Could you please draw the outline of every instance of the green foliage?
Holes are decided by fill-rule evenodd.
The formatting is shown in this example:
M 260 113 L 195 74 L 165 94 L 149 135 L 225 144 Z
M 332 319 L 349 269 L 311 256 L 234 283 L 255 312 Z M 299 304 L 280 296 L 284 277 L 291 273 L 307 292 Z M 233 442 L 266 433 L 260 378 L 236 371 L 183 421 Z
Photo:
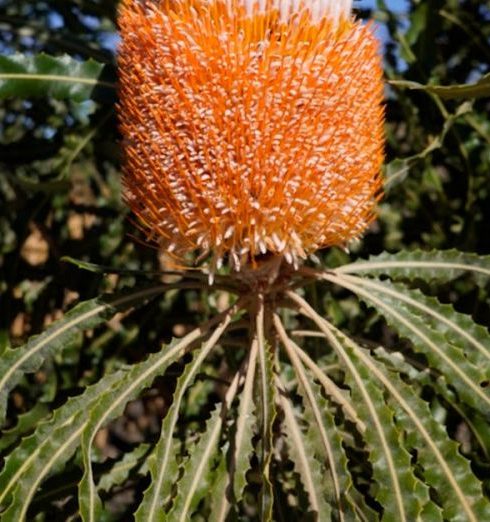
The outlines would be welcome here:
M 232 277 L 223 270 L 211 288 L 199 272 L 176 273 L 165 256 L 145 246 L 121 202 L 114 63 L 115 1 L 81 0 L 0 2 L 0 414 L 4 422 L 0 440 L 0 521 L 45 520 L 248 520 L 389 521 L 436 520 L 480 522 L 488 518 L 490 447 L 490 354 L 489 313 L 490 239 L 486 224 L 490 221 L 489 10 L 481 1 L 410 0 L 404 13 L 393 12 L 380 0 L 369 14 L 383 26 L 387 96 L 386 194 L 377 223 L 349 255 L 335 248 L 319 255 L 320 265 L 307 265 L 267 286 Z
M 0 99 L 16 97 L 27 98 L 51 96 L 56 99 L 68 99 L 78 103 L 91 98 L 94 90 L 97 86 L 114 89 L 116 85 L 98 79 L 104 66 L 94 60 L 89 60 L 81 62 L 69 56 L 55 57 L 44 54 L 40 54 L 32 56 L 19 55 L 9 56 L 0 56 Z
M 368 262 L 361 260 L 338 268 L 339 273 L 355 273 L 379 275 L 386 275 L 394 279 L 401 279 L 414 280 L 418 278 L 427 281 L 433 281 L 442 282 L 449 281 L 466 272 L 471 272 L 477 283 L 486 284 L 490 275 L 490 257 L 450 250 L 451 251 L 409 251 L 405 251 L 394 254 L 390 254 L 385 252 L 377 256 L 371 256 Z
M 73 341 L 77 337 L 84 331 L 95 327 L 105 322 L 117 312 L 133 306 L 139 302 L 143 301 L 162 292 L 164 288 L 161 284 L 153 287 L 139 289 L 119 295 L 103 296 L 79 304 L 51 327 L 38 336 L 32 337 L 26 345 L 13 349 L 7 348 L 2 354 L 0 365 L 0 371 L 2 376 L 0 380 L 0 420 L 3 420 L 8 392 L 27 374 L 36 371 L 47 357 L 52 355 L 56 352 L 68 348 Z
M 470 84 L 449 86 L 431 85 L 422 85 L 415 82 L 405 81 L 392 81 L 391 84 L 397 87 L 405 87 L 410 89 L 421 90 L 434 94 L 443 99 L 466 98 L 473 98 L 486 97 L 490 96 L 490 74 L 487 74 L 475 83 Z

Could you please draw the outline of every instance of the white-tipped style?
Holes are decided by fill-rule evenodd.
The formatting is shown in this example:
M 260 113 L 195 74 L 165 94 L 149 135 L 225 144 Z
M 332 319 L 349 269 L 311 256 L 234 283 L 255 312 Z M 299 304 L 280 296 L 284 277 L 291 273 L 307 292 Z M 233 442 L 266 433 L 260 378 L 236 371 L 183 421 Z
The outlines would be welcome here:
M 352 0 L 242 0 L 249 14 L 265 11 L 270 5 L 279 10 L 282 20 L 286 21 L 291 16 L 305 10 L 309 11 L 313 21 L 318 21 L 324 18 L 329 18 L 334 25 L 338 24 L 341 20 L 349 18 L 352 10 Z

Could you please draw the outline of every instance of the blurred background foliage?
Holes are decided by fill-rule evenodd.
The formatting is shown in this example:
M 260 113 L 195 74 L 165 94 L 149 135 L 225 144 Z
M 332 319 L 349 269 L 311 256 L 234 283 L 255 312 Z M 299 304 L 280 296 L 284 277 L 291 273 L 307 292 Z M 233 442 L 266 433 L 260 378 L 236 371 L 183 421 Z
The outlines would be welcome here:
M 135 282 L 134 275 L 105 276 L 81 270 L 62 260 L 64 255 L 119 269 L 158 270 L 168 266 L 164 255 L 145 245 L 120 198 L 119 150 L 114 91 L 85 101 L 64 101 L 49 97 L 2 99 L 0 107 L 0 351 L 10 343 L 15 346 L 47 326 L 74 303 Z M 456 248 L 481 254 L 490 254 L 490 103 L 489 98 L 444 100 L 433 94 L 387 83 L 386 94 L 386 196 L 381 204 L 379 219 L 361 242 L 352 247 L 350 254 L 335 249 L 322 254 L 325 263 L 337 264 L 354 257 L 404 249 Z M 474 82 L 490 71 L 490 3 L 477 0 L 423 0 L 401 1 L 353 2 L 362 18 L 375 20 L 383 46 L 387 80 L 446 85 Z M 125 318 L 120 315 L 105 328 L 91 332 L 15 390 L 9 410 L 12 426 L 27 431 L 48 408 L 103 372 L 122 363 L 139 360 L 173 335 L 181 335 L 191 323 L 223 305 L 216 298 L 189 292 L 185 294 L 172 293 Z M 58 56 L 67 54 L 79 60 L 93 59 L 105 65 L 102 75 L 106 82 L 116 82 L 115 55 L 117 40 L 115 21 L 117 0 L 0 0 L 0 55 L 45 53 Z M 158 381 L 142 402 L 135 403 L 99 442 L 100 450 L 113 456 L 133 443 L 159 431 L 155 421 L 163 412 L 172 383 Z M 358 306 L 357 301 L 344 293 L 314 296 L 339 326 L 347 326 L 360 336 L 394 343 L 384 323 Z M 487 291 L 476 289 L 463 277 L 450 287 L 439 289 L 439 298 L 474 316 L 478 322 L 490 325 Z M 219 359 L 213 358 L 205 369 L 209 376 L 218 375 Z M 189 400 L 189 422 L 199 421 L 199 409 Z M 16 423 L 22 413 L 30 411 L 20 428 Z

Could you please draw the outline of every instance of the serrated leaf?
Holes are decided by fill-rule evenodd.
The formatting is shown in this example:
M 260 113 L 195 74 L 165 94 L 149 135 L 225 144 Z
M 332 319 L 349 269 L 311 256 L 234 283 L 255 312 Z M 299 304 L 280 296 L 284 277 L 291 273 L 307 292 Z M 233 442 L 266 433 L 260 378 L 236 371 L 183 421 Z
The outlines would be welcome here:
M 110 420 L 122 412 L 128 401 L 136 397 L 145 387 L 149 386 L 157 375 L 162 375 L 168 367 L 182 356 L 185 350 L 205 333 L 198 327 L 179 341 L 173 342 L 158 352 L 149 356 L 145 361 L 134 365 L 106 392 L 100 395 L 96 405 L 90 412 L 88 421 L 82 436 L 82 453 L 84 468 L 84 474 L 79 485 L 79 499 L 80 513 L 84 521 L 99 521 L 102 511 L 102 507 L 93 479 L 93 473 L 91 463 L 91 453 L 93 441 L 100 428 Z
M 115 84 L 100 79 L 104 65 L 93 60 L 79 61 L 67 55 L 56 57 L 41 53 L 33 56 L 18 54 L 7 56 L 0 56 L 0 99 L 10 98 L 51 97 L 58 99 L 68 99 L 76 102 L 80 102 L 90 99 L 93 95 L 95 89 L 103 89 L 111 91 L 115 88 Z
M 332 516 L 331 509 L 325 498 L 325 491 L 323 478 L 324 472 L 320 463 L 315 457 L 310 439 L 303 434 L 295 415 L 293 407 L 288 397 L 283 383 L 277 378 L 276 380 L 279 391 L 279 399 L 284 415 L 283 427 L 287 438 L 287 443 L 289 455 L 301 479 L 302 483 L 309 498 L 311 510 L 315 513 L 316 521 L 331 520 Z
M 337 331 L 338 335 L 343 338 L 350 358 L 356 361 L 356 367 L 363 366 L 370 376 L 380 382 L 392 396 L 392 404 L 396 404 L 396 422 L 401 422 L 405 431 L 404 445 L 408 443 L 411 436 L 415 436 L 417 441 L 412 447 L 426 455 L 430 462 L 425 469 L 425 479 L 428 484 L 437 483 L 437 491 L 441 493 L 448 520 L 459 522 L 465 521 L 478 522 L 489 512 L 490 504 L 481 492 L 481 485 L 472 472 L 469 463 L 459 454 L 456 443 L 450 440 L 443 428 L 433 417 L 426 403 L 416 396 L 413 390 L 401 380 L 396 372 L 388 376 L 384 367 L 367 354 L 353 341 Z M 438 509 L 432 501 L 424 506 L 424 518 L 432 520 L 436 519 Z M 414 428 L 411 431 L 403 420 L 403 412 Z M 445 486 L 441 488 L 442 480 Z
M 257 337 L 253 342 L 250 352 L 244 386 L 243 390 L 240 396 L 240 400 L 238 408 L 238 415 L 235 426 L 236 429 L 233 444 L 232 460 L 231 460 L 234 500 L 237 504 L 242 499 L 243 493 L 246 483 L 246 474 L 250 466 L 250 457 L 253 451 L 252 439 L 256 423 L 256 419 L 254 413 L 253 390 L 259 345 Z
M 7 507 L 7 501 L 10 497 L 10 508 L 2 515 L 2 520 L 11 521 L 17 521 L 22 520 L 31 500 L 42 481 L 57 469 L 62 467 L 75 451 L 80 442 L 81 433 L 86 422 L 85 411 L 89 410 L 97 401 L 99 396 L 121 378 L 122 371 L 104 377 L 97 383 L 86 388 L 83 394 L 68 399 L 64 405 L 54 411 L 50 419 L 40 424 L 32 435 L 24 439 L 20 443 L 5 459 L 5 464 L 0 475 L 0 506 Z
M 174 432 L 178 419 L 182 401 L 186 391 L 193 383 L 205 359 L 209 354 L 230 322 L 228 317 L 215 331 L 209 340 L 195 352 L 193 360 L 188 363 L 183 373 L 178 380 L 174 394 L 172 404 L 163 422 L 160 438 L 153 451 L 149 463 L 151 481 L 135 514 L 135 521 L 148 522 L 157 521 L 162 522 L 165 518 L 163 509 L 171 490 L 172 485 L 177 479 L 178 468 L 172 460 L 172 447 Z
M 442 425 L 434 419 L 427 403 L 415 394 L 413 389 L 401 380 L 397 371 L 387 370 L 378 362 L 370 358 L 368 366 L 370 370 L 390 391 L 392 398 L 392 404 L 396 409 L 396 415 L 397 423 L 411 436 L 406 438 L 405 443 L 417 452 L 417 461 L 422 467 L 424 480 L 435 489 L 443 505 L 445 519 L 457 522 L 461 522 L 469 520 L 476 522 L 485 519 L 490 510 L 490 504 L 483 494 L 481 484 L 472 472 L 470 464 L 458 451 L 458 444 L 449 438 Z
M 258 392 L 259 398 L 256 397 L 256 408 L 258 412 L 259 425 L 261 426 L 261 445 L 260 458 L 262 481 L 262 486 L 259 499 L 260 519 L 264 522 L 269 522 L 272 520 L 274 495 L 273 494 L 273 487 L 270 477 L 270 466 L 272 457 L 273 445 L 273 425 L 277 416 L 276 403 L 276 389 L 274 383 L 274 355 L 269 343 L 264 342 L 259 344 L 259 353 Z
M 345 416 L 356 425 L 359 432 L 362 433 L 367 429 L 365 423 L 361 421 L 353 404 L 350 397 L 345 390 L 341 390 L 311 358 L 305 351 L 301 350 L 297 352 L 302 361 L 308 368 L 322 386 L 326 394 L 330 400 L 340 406 Z M 318 336 L 323 336 L 320 332 Z
M 411 313 L 418 315 L 432 330 L 441 332 L 446 339 L 447 343 L 460 349 L 466 358 L 475 366 L 481 369 L 483 378 L 490 379 L 490 335 L 487 329 L 475 323 L 470 316 L 456 311 L 452 305 L 440 303 L 437 298 L 427 296 L 417 289 L 413 290 L 402 284 L 385 281 L 381 283 L 375 281 L 355 278 L 355 282 L 369 288 L 380 291 L 393 297 L 409 307 Z
M 209 518 L 209 522 L 225 522 L 228 510 L 228 502 L 223 502 L 223 498 L 225 495 L 226 489 L 230 481 L 229 473 L 227 469 L 226 459 L 224 450 L 219 458 L 219 462 L 215 470 L 213 483 L 209 497 L 210 499 L 211 510 Z
M 148 444 L 143 443 L 138 445 L 130 451 L 125 453 L 120 461 L 114 463 L 110 470 L 105 471 L 97 485 L 98 492 L 103 491 L 110 491 L 114 486 L 118 486 L 124 483 L 135 469 L 137 469 L 139 475 L 145 475 L 148 470 L 148 456 L 151 446 Z
M 329 503 L 336 511 L 340 520 L 344 521 L 346 516 L 352 517 L 353 513 L 347 500 L 349 491 L 353 483 L 347 468 L 347 461 L 340 436 L 336 427 L 333 417 L 330 413 L 327 401 L 322 397 L 319 386 L 310 379 L 305 370 L 298 354 L 301 350 L 288 336 L 278 316 L 274 316 L 274 324 L 284 347 L 296 373 L 299 385 L 298 390 L 303 399 L 304 407 L 304 419 L 307 425 L 307 439 L 309 439 L 309 446 L 313 447 L 317 456 L 327 464 L 330 480 L 324 484 Z M 331 491 L 326 490 L 331 487 Z
M 311 428 L 312 444 L 319 456 L 328 457 L 325 453 L 325 441 L 323 437 L 327 437 L 331 450 L 330 465 L 336 474 L 340 494 L 339 517 L 340 520 L 349 520 L 354 516 L 350 496 L 352 485 L 352 478 L 348 469 L 348 464 L 346 455 L 342 443 L 342 438 L 340 433 L 335 424 L 333 416 L 330 412 L 328 403 L 321 393 L 321 387 L 314 382 L 309 375 L 312 395 L 312 399 L 320 415 L 314 414 L 311 407 L 305 407 L 305 420 Z M 323 425 L 320 431 L 319 422 Z
M 351 274 L 356 273 L 370 275 L 386 275 L 393 279 L 402 279 L 413 280 L 422 278 L 427 281 L 435 281 L 442 283 L 449 281 L 467 272 L 471 272 L 478 284 L 484 285 L 488 283 L 490 275 L 490 256 L 484 256 L 452 250 L 441 251 L 441 250 L 427 251 L 416 250 L 411 252 L 403 251 L 396 254 L 383 253 L 376 256 L 370 256 L 368 260 L 361 260 L 336 268 L 335 272 L 339 274 L 346 273 Z
M 404 514 L 404 519 L 408 522 L 421 519 L 422 513 L 426 512 L 429 508 L 433 508 L 428 489 L 415 475 L 411 462 L 411 456 L 404 446 L 404 432 L 396 425 L 394 408 L 388 406 L 378 385 L 368 369 L 360 363 L 348 346 L 342 343 L 363 382 L 377 413 L 389 447 L 388 451 L 392 454 L 395 468 L 401 490 Z M 375 437 L 368 428 L 364 436 L 369 445 L 370 453 L 373 457 L 372 461 L 374 476 L 380 489 L 375 496 L 379 503 L 383 506 L 384 512 L 383 520 L 399 520 L 399 515 L 389 507 L 393 499 L 393 492 L 383 486 L 383 478 L 386 474 L 386 466 L 383 458 L 379 450 L 379 445 Z M 347 375 L 346 380 L 351 386 L 351 392 L 354 398 L 361 395 L 357 392 L 358 382 Z M 443 520 L 437 509 L 432 509 L 433 513 L 432 521 Z M 369 416 L 360 411 L 361 418 L 368 424 Z
M 183 276 L 182 271 L 176 270 L 145 270 L 118 268 L 110 266 L 96 264 L 68 256 L 63 256 L 60 260 L 70 264 L 82 270 L 94 273 L 105 274 L 133 275 L 136 276 L 157 276 L 168 275 L 177 276 L 180 280 Z M 214 279 L 217 288 L 222 286 L 232 293 L 237 293 L 237 284 L 228 277 L 219 274 L 215 274 Z M 189 272 L 185 273 L 185 279 L 192 281 L 199 281 L 207 284 L 209 280 L 209 275 L 197 271 L 195 272 Z M 179 283 L 167 286 L 178 288 Z M 182 281 L 181 286 L 190 283 L 187 281 Z
M 453 390 L 450 387 L 444 375 L 425 370 L 420 370 L 411 364 L 404 354 L 397 352 L 389 352 L 380 346 L 374 350 L 374 354 L 377 360 L 381 362 L 390 369 L 406 376 L 410 379 L 410 383 L 419 396 L 423 386 L 431 388 L 441 397 L 462 417 L 486 456 L 490 456 L 490 433 L 488 423 L 482 416 L 477 413 L 472 415 L 462 406 Z
M 206 427 L 195 447 L 190 449 L 190 456 L 185 463 L 183 469 L 183 475 L 178 484 L 178 492 L 173 506 L 166 519 L 175 522 L 182 522 L 190 520 L 191 515 L 199 502 L 205 496 L 211 485 L 212 481 L 212 466 L 218 452 L 218 443 L 223 421 L 222 416 L 222 409 L 219 405 L 213 412 L 206 423 Z
M 332 277 L 331 280 L 356 293 L 359 299 L 376 308 L 386 319 L 388 323 L 403 336 L 410 340 L 415 351 L 424 354 L 431 367 L 443 373 L 457 390 L 460 397 L 477 410 L 490 414 L 490 396 L 481 385 L 488 380 L 485 372 L 468 361 L 460 350 L 447 341 L 443 334 L 433 328 L 426 318 L 414 312 L 414 308 L 401 301 L 389 293 L 390 287 L 386 284 L 387 293 L 382 291 L 384 283 L 374 283 L 370 285 L 368 290 L 362 287 L 362 281 L 357 278 L 347 277 Z
M 236 395 L 242 371 L 238 371 L 235 375 L 226 393 L 223 403 L 217 406 L 207 423 L 205 431 L 192 451 L 190 456 L 184 464 L 182 478 L 177 485 L 177 494 L 167 519 L 173 522 L 183 522 L 189 519 L 193 509 L 205 493 L 203 485 L 211 484 L 215 476 L 211 468 L 218 451 L 218 444 L 220 433 L 228 411 Z
M 34 407 L 25 413 L 19 415 L 16 425 L 8 430 L 4 430 L 1 435 L 0 442 L 0 452 L 14 443 L 25 434 L 42 421 L 42 419 L 46 417 L 50 411 L 49 407 L 45 403 L 39 402 L 34 405 Z
M 0 422 L 4 419 L 9 391 L 20 382 L 26 373 L 31 373 L 38 370 L 46 358 L 57 352 L 67 348 L 77 337 L 81 331 L 94 328 L 101 324 L 118 312 L 140 304 L 164 291 L 166 287 L 162 284 L 119 294 L 102 296 L 79 304 L 67 313 L 63 318 L 56 322 L 43 333 L 33 337 L 24 345 L 15 349 L 6 349 L 0 359 Z
M 342 365 L 346 371 L 346 383 L 350 385 L 351 395 L 358 406 L 358 414 L 368 427 L 363 434 L 369 448 L 374 476 L 378 490 L 374 495 L 384 509 L 384 520 L 393 522 L 417 520 L 425 504 L 429 502 L 428 489 L 416 477 L 411 466 L 411 457 L 401 443 L 403 434 L 395 425 L 393 412 L 387 405 L 378 384 L 363 365 L 353 364 L 346 341 L 346 337 L 325 320 L 304 300 L 292 292 L 288 292 L 289 297 L 301 307 L 301 312 L 315 322 L 336 352 Z

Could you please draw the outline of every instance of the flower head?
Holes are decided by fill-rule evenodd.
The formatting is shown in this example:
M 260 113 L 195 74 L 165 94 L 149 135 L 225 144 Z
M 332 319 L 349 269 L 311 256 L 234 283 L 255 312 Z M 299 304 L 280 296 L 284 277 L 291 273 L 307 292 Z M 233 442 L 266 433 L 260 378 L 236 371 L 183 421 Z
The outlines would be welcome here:
M 123 138 L 125 199 L 150 236 L 179 258 L 194 250 L 212 255 L 214 267 L 227 258 L 238 269 L 266 252 L 277 254 L 294 264 L 319 248 L 344 244 L 360 235 L 372 220 L 382 184 L 379 173 L 383 155 L 382 74 L 377 42 L 370 28 L 351 18 L 351 0 L 124 0 L 119 17 L 122 39 L 119 54 L 120 94 L 119 114 Z

